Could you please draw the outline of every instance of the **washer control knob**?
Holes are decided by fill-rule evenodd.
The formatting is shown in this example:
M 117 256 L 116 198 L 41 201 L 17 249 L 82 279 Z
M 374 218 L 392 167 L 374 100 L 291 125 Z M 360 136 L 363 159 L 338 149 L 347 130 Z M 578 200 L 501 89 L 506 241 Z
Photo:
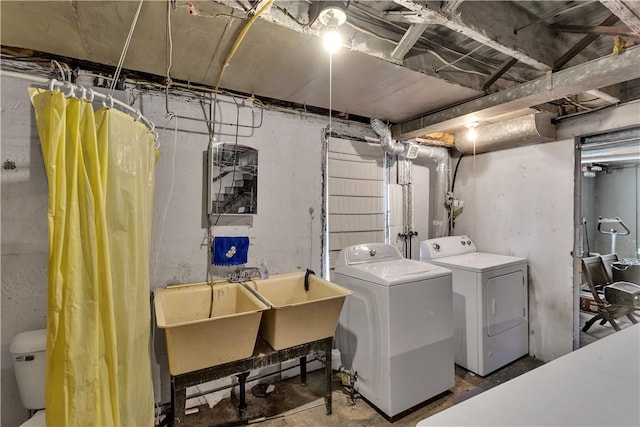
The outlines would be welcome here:
M 440 251 L 440 245 L 438 243 L 434 243 L 433 246 L 433 247 L 435 250 L 436 251 Z
M 467 244 L 466 243 L 463 239 L 461 242 L 461 243 L 463 246 Z
M 369 255 L 372 257 L 374 257 L 376 254 L 377 253 L 375 249 L 372 249 L 369 251 Z
M 466 243 L 468 244 L 466 245 L 470 245 L 473 243 L 469 240 L 468 239 Z

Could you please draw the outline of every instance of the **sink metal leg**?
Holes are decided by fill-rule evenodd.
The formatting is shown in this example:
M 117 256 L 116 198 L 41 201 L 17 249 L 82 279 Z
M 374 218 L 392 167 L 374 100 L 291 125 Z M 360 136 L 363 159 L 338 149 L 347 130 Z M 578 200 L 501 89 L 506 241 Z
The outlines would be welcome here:
M 171 382 L 171 387 L 172 401 L 170 417 L 170 425 L 176 427 L 185 425 L 186 392 L 186 388 L 180 386 L 179 381 L 177 385 L 175 377 L 172 377 Z
M 240 391 L 239 395 L 238 411 L 241 417 L 242 415 L 242 411 L 247 408 L 246 397 L 246 380 L 250 372 L 244 372 L 235 376 L 238 378 Z
M 325 398 L 326 414 L 331 416 L 332 412 L 332 372 L 331 359 L 332 355 L 331 346 L 330 340 L 328 347 L 325 351 L 325 384 L 326 388 L 325 391 Z
M 302 385 L 306 385 L 307 367 L 307 359 L 306 354 L 305 356 L 301 356 L 299 360 L 300 372 L 300 380 Z

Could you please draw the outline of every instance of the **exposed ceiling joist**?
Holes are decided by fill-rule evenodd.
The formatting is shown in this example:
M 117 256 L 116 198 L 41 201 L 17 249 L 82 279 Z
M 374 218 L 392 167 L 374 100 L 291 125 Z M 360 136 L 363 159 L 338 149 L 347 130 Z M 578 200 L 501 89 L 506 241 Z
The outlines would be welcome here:
M 623 22 L 633 31 L 640 37 L 640 2 L 635 1 L 633 8 L 628 4 L 632 2 L 627 2 L 620 0 L 601 0 L 601 3 L 613 13 L 617 15 L 620 19 Z
M 612 104 L 618 104 L 622 101 L 620 99 L 605 92 L 601 90 L 597 89 L 592 89 L 594 90 L 590 90 L 586 91 L 586 93 L 595 97 L 599 98 Z
M 460 6 L 462 4 L 464 0 L 450 0 L 443 3 L 445 4 L 442 7 L 442 9 L 445 13 L 450 14 L 454 13 Z
M 571 25 L 566 25 L 555 24 L 548 26 L 553 30 L 561 32 L 588 34 L 611 35 L 637 36 L 635 32 L 630 30 L 627 26 L 593 26 Z
M 510 3 L 497 2 L 490 8 L 481 9 L 472 5 L 466 13 L 463 7 L 459 8 L 460 13 L 450 17 L 437 10 L 428 8 L 409 0 L 394 0 L 394 2 L 408 9 L 410 13 L 388 12 L 388 18 L 394 20 L 413 24 L 420 23 L 442 25 L 516 59 L 539 70 L 546 71 L 551 69 L 553 62 L 554 41 L 550 30 L 541 24 L 532 25 L 521 31 L 529 33 L 533 32 L 535 37 L 528 37 L 523 34 L 513 33 L 517 25 L 498 25 L 499 22 L 517 22 L 526 23 L 530 18 L 524 12 Z
M 402 61 L 405 56 L 414 45 L 424 32 L 429 25 L 425 23 L 421 23 L 419 24 L 412 24 L 403 36 L 398 44 L 391 53 L 392 58 L 398 61 Z
M 429 26 L 427 23 L 419 23 L 411 25 L 398 44 L 391 53 L 391 57 L 396 60 L 401 61 Z M 454 13 L 462 3 L 465 0 L 453 0 L 445 3 L 442 8 L 445 13 L 450 14 Z
M 497 80 L 510 68 L 518 61 L 514 58 L 509 58 L 502 63 L 489 77 L 486 82 L 482 86 L 480 90 L 485 91 Z
M 548 102 L 572 95 L 634 79 L 640 78 L 640 47 L 632 47 L 619 55 L 604 57 L 561 71 L 547 73 L 545 77 L 522 84 L 513 88 L 479 98 L 447 109 L 393 126 L 392 130 L 395 137 L 408 138 L 418 137 L 428 133 L 459 128 L 472 121 L 484 121 L 503 114 Z
M 555 61 L 554 66 L 554 70 L 559 70 L 583 50 L 600 36 L 599 34 L 589 34 L 583 38 L 566 52 L 559 58 Z M 613 13 L 600 23 L 600 26 L 607 26 L 615 24 L 619 21 L 619 18 Z

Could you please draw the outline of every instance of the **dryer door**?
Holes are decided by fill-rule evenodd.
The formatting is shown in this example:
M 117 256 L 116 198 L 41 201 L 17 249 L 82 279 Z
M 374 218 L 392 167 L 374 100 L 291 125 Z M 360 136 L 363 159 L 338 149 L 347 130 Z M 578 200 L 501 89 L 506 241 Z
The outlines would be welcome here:
M 525 310 L 526 292 L 523 273 L 521 269 L 507 274 L 489 278 L 486 284 L 486 294 L 485 308 L 487 315 L 487 332 L 488 336 L 494 336 L 519 325 L 523 323 L 525 319 Z

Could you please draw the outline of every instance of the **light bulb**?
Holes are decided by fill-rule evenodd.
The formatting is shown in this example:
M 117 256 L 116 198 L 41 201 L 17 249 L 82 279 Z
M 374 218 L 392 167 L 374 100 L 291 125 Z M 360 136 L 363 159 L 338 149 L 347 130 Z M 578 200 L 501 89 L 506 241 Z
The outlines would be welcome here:
M 477 133 L 475 128 L 469 128 L 467 132 L 468 138 L 473 141 L 475 141 L 477 137 Z
M 466 124 L 465 127 L 467 127 L 468 131 L 467 130 L 467 135 L 469 139 L 475 142 L 477 135 L 476 128 L 479 124 L 478 121 L 474 120 Z
M 323 45 L 326 51 L 331 54 L 335 53 L 339 51 L 342 45 L 342 38 L 339 32 L 334 28 L 329 28 L 322 36 L 323 41 Z

